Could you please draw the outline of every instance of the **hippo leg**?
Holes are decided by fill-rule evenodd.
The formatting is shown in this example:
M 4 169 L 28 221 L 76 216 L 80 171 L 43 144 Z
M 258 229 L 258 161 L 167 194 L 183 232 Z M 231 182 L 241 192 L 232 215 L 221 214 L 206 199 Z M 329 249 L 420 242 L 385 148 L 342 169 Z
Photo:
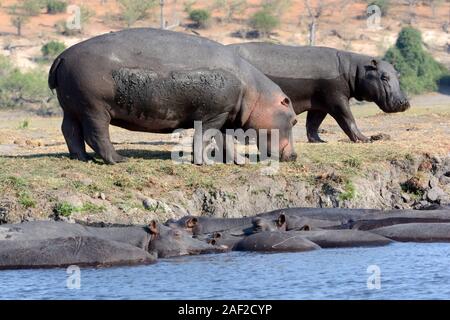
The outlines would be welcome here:
M 321 124 L 325 118 L 327 114 L 326 112 L 319 110 L 310 110 L 307 114 L 306 125 L 308 141 L 311 143 L 324 143 L 327 141 L 322 140 L 318 134 L 318 130 Z
M 228 112 L 219 115 L 203 123 L 201 127 L 202 131 L 200 134 L 198 127 L 195 130 L 193 140 L 193 148 L 194 152 L 193 159 L 194 164 L 201 165 L 205 163 L 211 161 L 208 159 L 204 159 L 204 154 L 207 149 L 212 145 L 211 141 L 213 137 L 216 139 L 216 144 L 219 137 L 222 141 L 222 136 L 220 128 L 222 128 L 228 118 Z M 210 129 L 217 129 L 216 135 L 212 136 L 208 133 L 207 135 L 206 132 Z
M 62 131 L 67 145 L 70 153 L 70 158 L 75 160 L 86 161 L 93 160 L 86 152 L 85 145 L 81 123 L 72 115 L 68 112 L 64 112 L 62 127 Z
M 228 135 L 224 132 L 222 133 L 223 137 L 223 144 L 224 162 L 228 164 L 233 163 L 237 165 L 245 165 L 246 163 L 246 157 L 241 155 L 238 150 L 238 141 L 232 136 Z M 246 143 L 246 146 L 248 146 L 248 143 Z
M 83 131 L 85 140 L 90 147 L 108 164 L 113 164 L 127 161 L 126 158 L 118 154 L 115 150 L 111 142 L 109 132 L 110 116 L 105 111 L 102 115 L 99 111 L 99 115 L 89 115 L 84 118 L 82 124 Z
M 349 107 L 348 103 L 338 106 L 333 113 L 330 113 L 337 122 L 341 128 L 346 134 L 349 137 L 351 141 L 356 142 L 369 142 L 370 139 L 363 135 L 358 128 L 355 120 L 353 116 Z

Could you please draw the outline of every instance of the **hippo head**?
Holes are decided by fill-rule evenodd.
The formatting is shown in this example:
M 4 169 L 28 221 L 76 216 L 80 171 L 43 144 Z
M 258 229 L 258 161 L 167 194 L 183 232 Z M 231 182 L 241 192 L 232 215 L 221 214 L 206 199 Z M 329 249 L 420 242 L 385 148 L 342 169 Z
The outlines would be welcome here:
M 178 228 L 173 228 L 162 225 L 154 221 L 152 221 L 148 227 L 150 231 L 151 237 L 148 249 L 148 251 L 157 253 L 158 258 L 164 258 L 187 255 L 193 255 L 198 254 L 220 252 L 225 250 L 222 248 L 213 246 L 205 242 L 192 238 L 192 235 L 188 234 L 185 230 Z
M 402 112 L 408 109 L 410 106 L 409 102 L 406 96 L 401 90 L 399 80 L 399 74 L 390 63 L 376 59 L 372 59 L 359 68 L 359 74 L 356 83 L 356 92 L 355 97 L 359 100 L 364 100 L 376 103 L 384 112 L 389 113 Z
M 258 130 L 257 141 L 258 148 L 262 153 L 266 152 L 268 156 L 277 158 L 281 161 L 295 161 L 297 157 L 294 147 L 293 141 L 292 128 L 297 122 L 296 115 L 291 102 L 287 96 L 283 95 L 277 95 L 274 97 L 267 97 L 265 92 L 259 100 L 259 104 L 253 110 L 248 120 L 247 127 Z M 275 138 L 278 132 L 278 142 Z M 268 101 L 262 104 L 261 101 Z M 264 129 L 268 130 L 263 133 Z

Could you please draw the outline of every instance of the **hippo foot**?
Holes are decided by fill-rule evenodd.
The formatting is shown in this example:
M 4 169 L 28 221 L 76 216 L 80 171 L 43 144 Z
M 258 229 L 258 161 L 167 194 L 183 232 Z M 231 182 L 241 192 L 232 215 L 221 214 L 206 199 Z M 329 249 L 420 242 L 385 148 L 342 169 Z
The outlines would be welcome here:
M 320 138 L 309 138 L 308 141 L 310 143 L 327 143 L 327 141 L 323 140 Z
M 75 160 L 76 160 L 84 162 L 94 161 L 94 158 L 89 155 L 86 153 L 80 154 L 74 153 L 70 153 L 70 159 Z
M 369 143 L 374 142 L 371 139 L 364 136 L 360 137 L 359 137 L 355 140 L 352 142 L 359 143 Z

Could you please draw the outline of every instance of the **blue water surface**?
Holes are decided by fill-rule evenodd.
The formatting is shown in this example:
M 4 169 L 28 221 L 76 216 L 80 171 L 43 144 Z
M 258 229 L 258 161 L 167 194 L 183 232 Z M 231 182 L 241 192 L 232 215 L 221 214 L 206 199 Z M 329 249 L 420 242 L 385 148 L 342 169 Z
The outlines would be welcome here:
M 0 271 L 0 299 L 299 299 L 303 300 L 314 299 L 450 299 L 450 244 L 407 244 L 397 243 L 385 247 L 371 248 L 331 249 L 300 253 L 263 254 L 234 252 L 226 254 L 189 257 L 161 260 L 156 264 L 147 266 L 127 267 L 99 269 L 89 268 L 80 269 L 80 289 L 69 289 L 66 282 L 70 276 L 65 269 Z M 377 283 L 378 270 L 380 277 Z

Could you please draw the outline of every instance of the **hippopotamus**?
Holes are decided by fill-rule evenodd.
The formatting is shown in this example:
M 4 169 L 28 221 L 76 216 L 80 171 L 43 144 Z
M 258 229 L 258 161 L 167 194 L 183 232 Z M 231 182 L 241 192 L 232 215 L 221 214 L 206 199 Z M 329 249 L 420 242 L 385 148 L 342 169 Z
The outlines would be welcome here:
M 151 235 L 142 228 L 116 228 L 106 229 L 85 227 L 77 224 L 71 224 L 60 222 L 43 222 L 38 221 L 19 224 L 7 224 L 0 226 L 0 269 L 37 268 L 66 267 L 71 265 L 103 267 L 110 266 L 154 263 L 157 257 L 146 250 Z
M 152 221 L 149 228 L 152 236 L 152 240 L 149 244 L 149 252 L 156 252 L 158 258 L 166 258 L 178 256 L 199 254 L 216 253 L 226 252 L 230 249 L 225 246 L 216 246 L 194 238 L 185 231 L 179 228 L 171 228 L 161 224 Z
M 200 134 L 194 134 L 194 150 L 204 150 L 211 140 L 207 133 L 210 129 L 226 135 L 228 130 L 251 129 L 264 133 L 257 145 L 265 144 L 269 156 L 277 157 L 282 161 L 296 160 L 292 139 L 292 126 L 296 123 L 295 114 L 290 99 L 280 88 L 257 69 L 221 44 L 204 38 L 165 30 L 146 28 L 137 28 L 104 34 L 87 40 L 70 47 L 56 58 L 49 72 L 48 84 L 51 89 L 56 89 L 58 100 L 64 112 L 62 131 L 72 158 L 85 161 L 90 159 L 85 150 L 85 141 L 108 165 L 126 161 L 124 157 L 116 152 L 110 140 L 109 124 L 134 131 L 161 133 L 170 133 L 177 129 L 195 128 L 197 122 L 201 124 Z M 203 152 L 194 152 L 194 164 L 204 164 Z M 272 138 L 278 136 L 277 146 L 272 143 Z M 224 152 L 232 146 L 224 143 Z
M 264 43 L 231 44 L 229 47 L 255 66 L 281 87 L 281 88 L 292 100 L 296 115 L 307 111 L 306 129 L 309 142 L 323 142 L 318 133 L 319 127 L 328 114 L 332 116 L 352 142 L 368 142 L 370 139 L 361 133 L 357 126 L 349 106 L 349 98 L 355 98 L 360 101 L 367 101 L 374 102 L 386 113 L 402 112 L 411 107 L 407 98 L 400 88 L 398 73 L 392 65 L 387 62 L 374 57 L 323 47 L 297 46 L 289 46 Z
M 229 248 L 218 245 L 214 246 L 193 238 L 186 232 L 180 229 L 175 229 L 163 226 L 153 221 L 147 226 L 107 227 L 103 228 L 84 226 L 80 224 L 50 221 L 36 221 L 17 224 L 6 224 L 0 226 L 0 269 L 64 267 L 69 265 L 88 266 L 110 266 L 154 263 L 157 258 L 164 258 L 185 255 L 226 252 Z
M 410 223 L 406 224 L 398 224 L 374 229 L 370 231 L 374 233 L 399 242 L 450 242 L 450 223 Z
M 351 221 L 348 225 L 350 229 L 365 230 L 369 230 L 401 224 L 424 223 L 450 223 L 450 210 L 443 208 L 439 210 L 395 210 L 381 211 L 378 213 L 370 213 L 363 216 L 359 220 Z
M 312 231 L 293 231 L 288 233 L 302 236 L 318 245 L 322 248 L 338 248 L 361 247 L 371 247 L 388 245 L 392 243 L 393 241 L 383 236 L 368 232 L 355 230 L 314 230 Z
M 177 220 L 170 220 L 165 223 L 166 226 L 180 228 L 185 230 L 191 233 L 195 236 L 214 233 L 232 229 L 239 233 L 248 233 L 247 229 L 252 229 L 253 225 L 252 221 L 255 219 L 251 217 L 235 218 L 229 218 L 227 219 L 219 218 L 201 217 L 189 216 L 185 216 Z
M 312 242 L 303 236 L 304 235 L 293 234 L 289 232 L 277 231 L 273 232 L 269 231 L 261 232 L 245 237 L 234 246 L 233 250 L 238 251 L 276 252 L 302 252 L 320 249 L 320 246 Z

